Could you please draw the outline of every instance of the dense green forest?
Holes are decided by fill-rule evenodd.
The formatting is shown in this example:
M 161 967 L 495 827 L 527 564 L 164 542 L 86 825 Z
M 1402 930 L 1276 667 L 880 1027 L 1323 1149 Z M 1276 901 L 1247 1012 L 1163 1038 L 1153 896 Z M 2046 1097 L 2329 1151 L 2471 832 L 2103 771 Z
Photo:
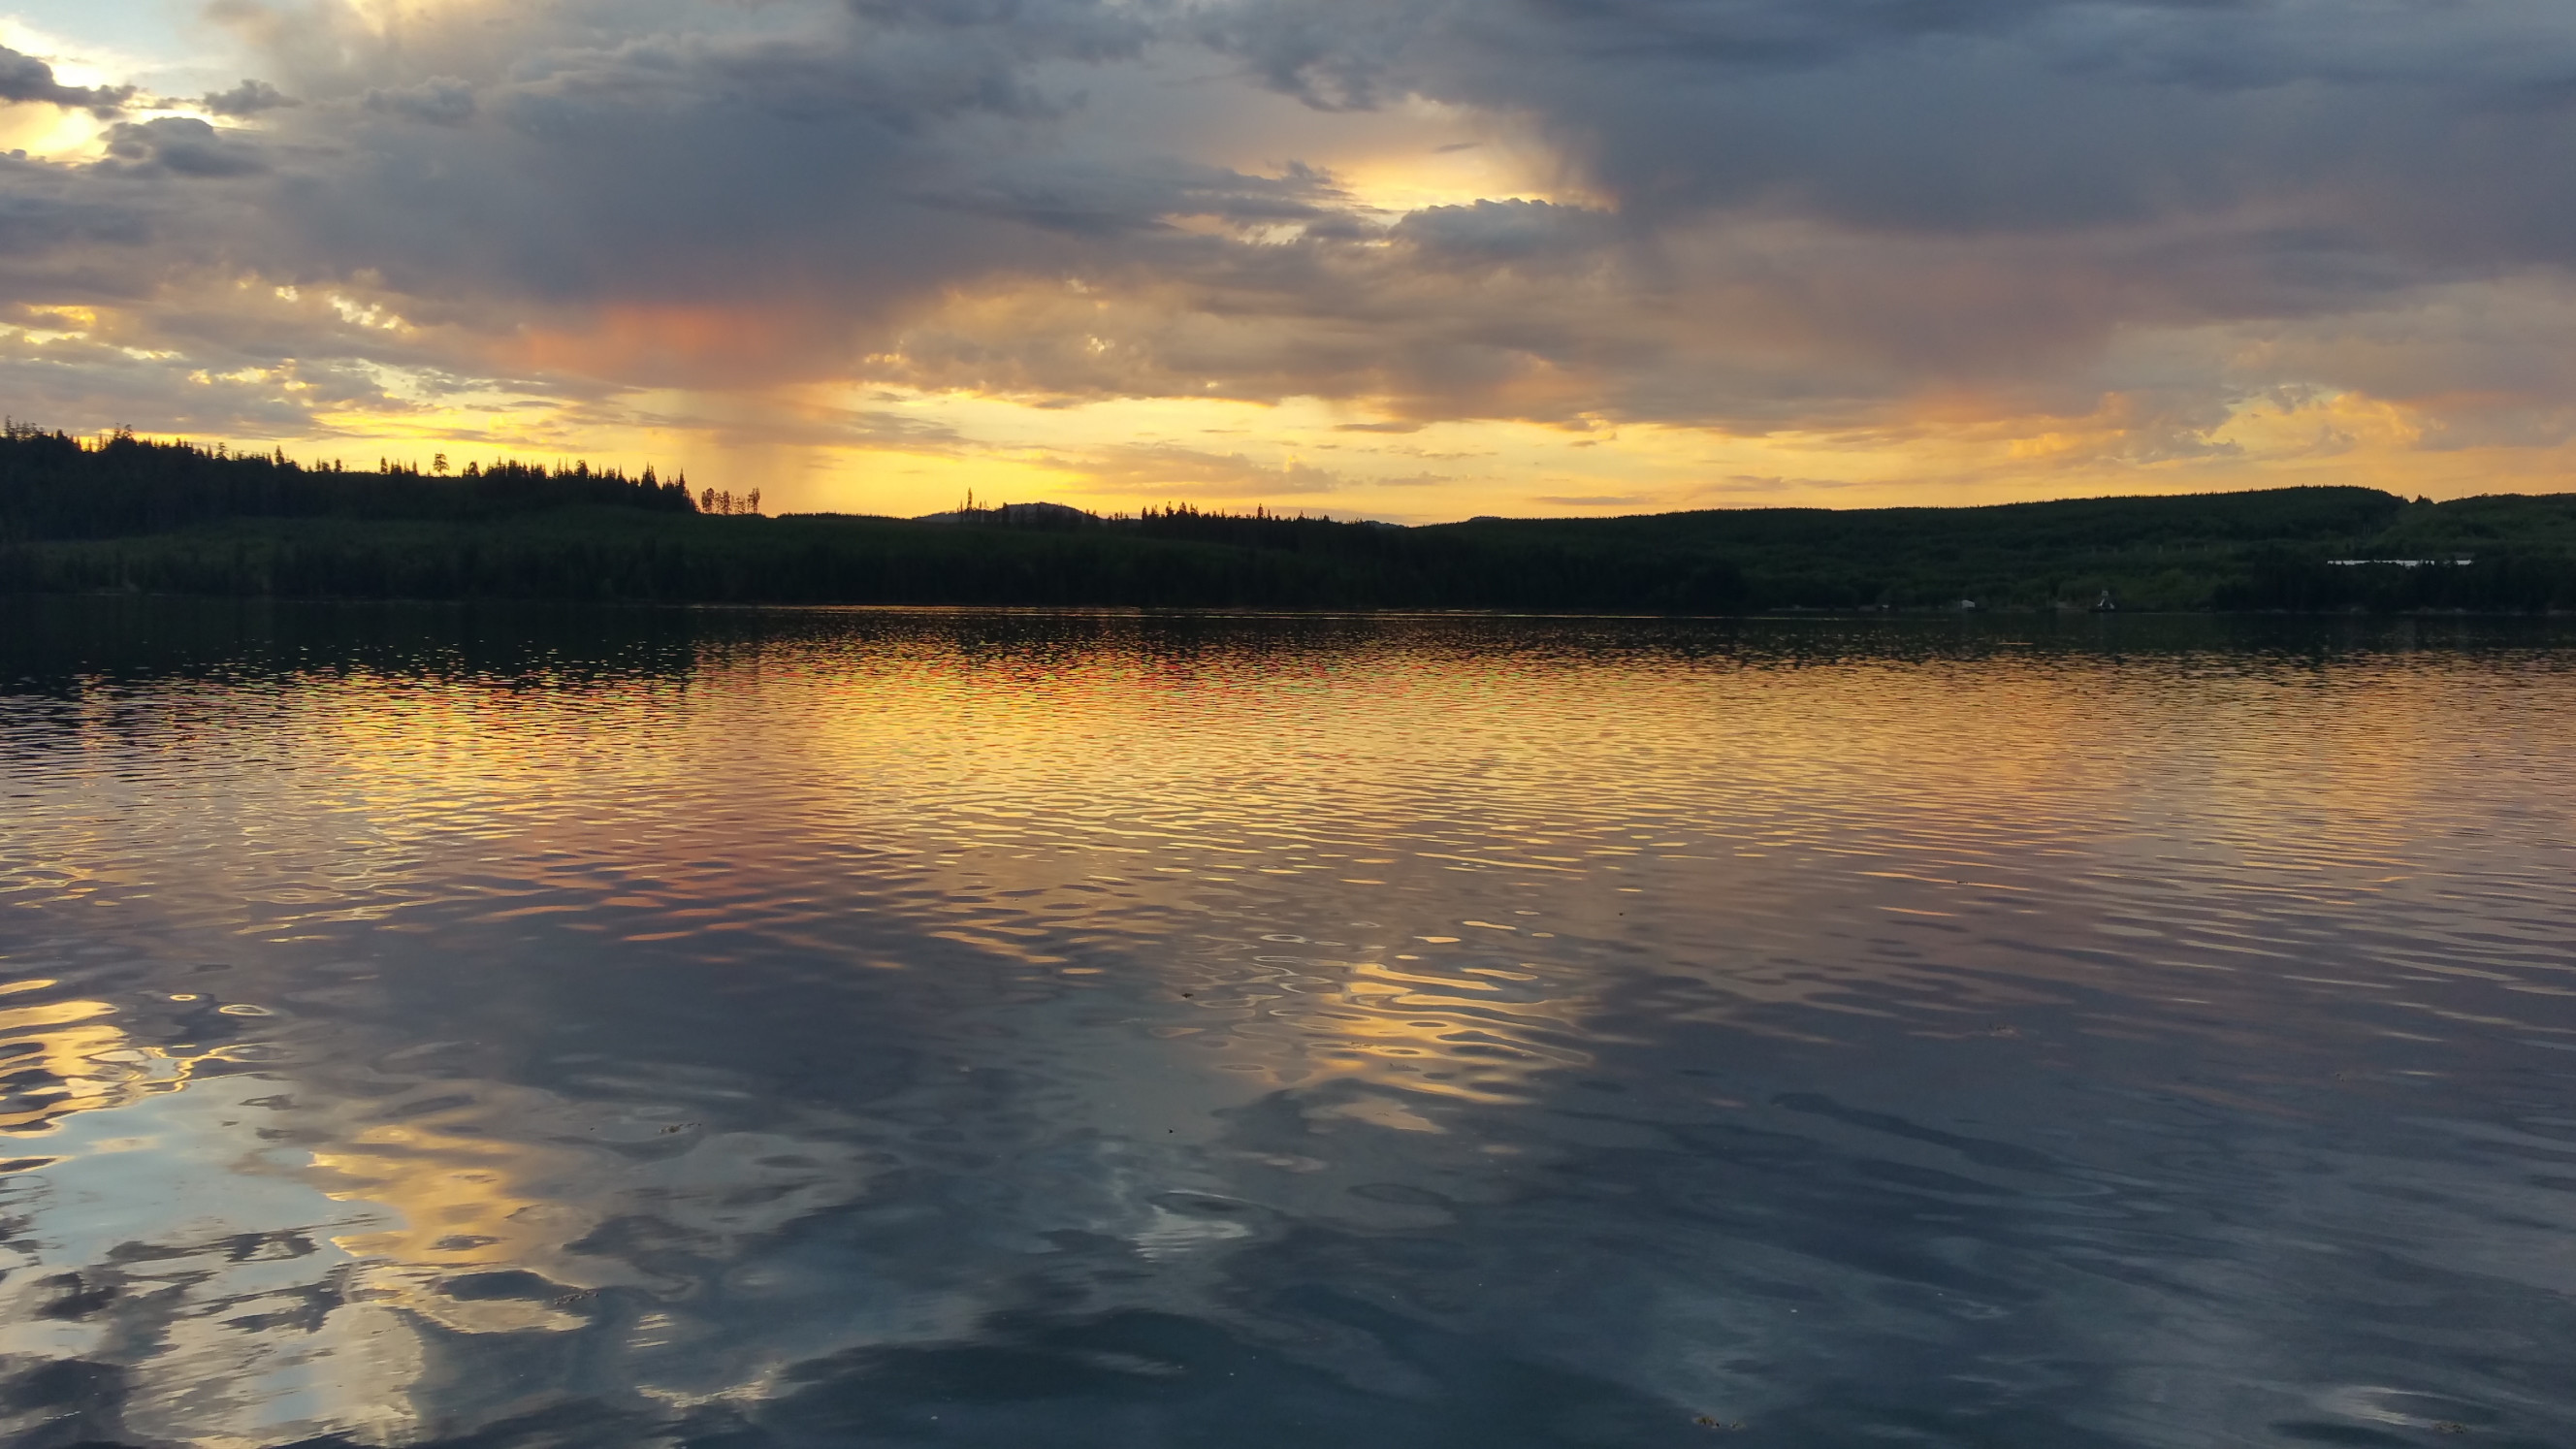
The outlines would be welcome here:
M 248 596 L 598 599 L 635 601 L 1466 609 L 1710 613 L 1789 609 L 2091 609 L 2107 601 L 2121 610 L 2576 610 L 2576 494 L 2411 502 L 2373 489 L 2331 487 L 1952 508 L 1719 510 L 1613 519 L 1485 520 L 1421 527 L 1171 508 L 1110 520 L 1049 504 L 963 510 L 928 521 L 825 515 L 758 516 L 755 502 L 585 465 L 346 469 L 117 435 L 95 443 L 12 425 L 0 439 L 0 593 L 110 591 Z

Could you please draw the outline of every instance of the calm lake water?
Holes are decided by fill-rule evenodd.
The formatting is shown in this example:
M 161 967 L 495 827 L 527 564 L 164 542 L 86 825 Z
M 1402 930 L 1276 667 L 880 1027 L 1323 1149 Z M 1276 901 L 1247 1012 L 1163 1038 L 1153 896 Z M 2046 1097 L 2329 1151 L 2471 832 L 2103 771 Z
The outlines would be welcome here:
M 2576 1419 L 2576 631 L 2550 624 L 1196 619 L 921 613 L 565 613 L 22 599 L 0 616 L 0 1442 L 13 1445 L 1138 1446 L 2569 1445 Z

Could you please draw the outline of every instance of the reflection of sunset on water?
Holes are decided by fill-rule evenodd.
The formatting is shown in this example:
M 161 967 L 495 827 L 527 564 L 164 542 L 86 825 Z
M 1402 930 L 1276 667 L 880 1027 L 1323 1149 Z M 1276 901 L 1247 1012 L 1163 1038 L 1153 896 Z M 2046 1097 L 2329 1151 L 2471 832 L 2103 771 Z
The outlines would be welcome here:
M 696 617 L 631 666 L 548 645 L 491 667 L 439 653 L 411 666 L 74 686 L 71 701 L 32 695 L 5 737 L 22 808 L 0 847 L 15 1216 L 1 1353 L 119 1364 L 123 1425 L 187 1443 L 433 1442 L 469 1423 L 579 1400 L 649 1415 L 756 1414 L 868 1355 L 945 1351 L 1060 1303 L 1224 1321 L 1241 1279 L 1308 1242 L 1442 1245 L 1472 1255 L 1481 1222 L 1597 1186 L 1596 1153 L 1741 1131 L 1762 1142 L 1821 1142 L 1846 1080 L 1912 1052 L 2019 1054 L 2063 1072 L 2074 1042 L 2158 1062 L 2257 1040 L 2244 1023 L 2299 1011 L 2309 1067 L 2267 1047 L 2255 1080 L 2170 1084 L 2159 1099 L 2253 1111 L 2267 1074 L 2316 1070 L 2380 1042 L 2430 1041 L 2564 985 L 2551 910 L 2531 894 L 2537 816 L 2479 772 L 2499 759 L 2548 760 L 2562 677 L 2481 686 L 2463 657 L 2398 647 L 2318 658 L 2044 648 L 1933 626 L 1855 646 L 1846 626 L 1155 619 L 864 612 Z M 1700 1323 L 1726 1255 L 1666 1243 L 1701 1278 L 1635 1283 L 1636 1321 Z M 1475 1292 L 1529 1293 L 1588 1232 L 1549 1218 Z M 2461 883 L 2517 903 L 2480 935 L 2439 923 Z M 1656 1366 L 1656 1393 L 1752 1392 L 1732 1369 Z M 2425 866 L 2427 821 L 2475 818 Z M 1766 1088 L 1809 1053 L 1827 1088 Z
M 112 1023 L 101 1019 L 115 1012 L 111 1003 L 74 999 L 33 1007 L 0 1007 L 0 1038 L 12 1082 L 35 1081 L 37 1089 L 13 1091 L 7 1110 L 0 1110 L 0 1130 L 13 1134 L 41 1133 L 59 1118 L 72 1113 L 128 1104 L 147 1092 L 177 1089 L 182 1079 L 167 1056 L 132 1046 Z M 6 994 L 50 988 L 58 983 L 37 977 L 0 987 Z
M 471 1107 L 447 1107 L 363 1126 L 312 1154 L 313 1181 L 335 1200 L 381 1206 L 386 1221 L 334 1236 L 333 1242 L 366 1266 L 359 1278 L 371 1298 L 400 1305 L 455 1332 L 570 1330 L 590 1322 L 580 1305 L 609 1283 L 654 1287 L 647 1274 L 576 1246 L 618 1214 L 649 1210 L 709 1251 L 725 1253 L 734 1240 L 771 1231 L 860 1194 L 866 1173 L 847 1148 L 828 1142 L 761 1133 L 710 1133 L 699 1124 L 610 1111 L 496 1083 L 478 1083 Z M 553 1296 L 458 1297 L 447 1289 L 459 1276 L 505 1269 L 535 1274 Z

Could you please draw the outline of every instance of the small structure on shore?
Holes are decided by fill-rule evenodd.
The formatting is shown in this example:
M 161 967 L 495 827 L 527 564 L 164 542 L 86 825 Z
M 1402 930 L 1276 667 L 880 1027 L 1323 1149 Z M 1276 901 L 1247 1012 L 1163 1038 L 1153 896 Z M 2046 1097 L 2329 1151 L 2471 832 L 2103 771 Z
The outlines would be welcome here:
M 2342 558 L 2325 560 L 2329 566 L 2357 567 L 2364 566 L 2393 566 L 2402 568 L 2437 567 L 2465 567 L 2474 564 L 2473 556 L 2458 556 L 2427 558 Z

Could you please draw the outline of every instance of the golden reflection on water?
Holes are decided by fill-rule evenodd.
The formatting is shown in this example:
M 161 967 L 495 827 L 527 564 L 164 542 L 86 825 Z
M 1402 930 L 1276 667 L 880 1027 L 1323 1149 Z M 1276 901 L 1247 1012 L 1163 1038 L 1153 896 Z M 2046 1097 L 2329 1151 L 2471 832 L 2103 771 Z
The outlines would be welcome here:
M 407 1332 L 370 1306 L 354 1305 L 285 1338 L 241 1328 L 265 1322 L 249 1305 L 294 1300 L 320 1283 L 297 1263 L 281 1284 L 270 1266 L 311 1252 L 293 1229 L 240 1231 L 241 1180 L 183 1165 L 227 1134 L 163 1115 L 125 1123 L 149 1104 L 175 1105 L 180 1094 L 207 1081 L 204 1069 L 262 1055 L 240 1043 L 175 1047 L 139 1042 L 118 1024 L 119 1005 L 90 998 L 0 1009 L 0 1061 L 10 1089 L 0 1126 L 12 1139 L 8 1201 L 58 1232 L 123 1239 L 104 1259 L 77 1253 L 67 1265 L 25 1260 L 0 1292 L 0 1359 L 113 1356 L 114 1327 L 105 1341 L 63 1308 L 87 1295 L 102 1302 L 195 1295 L 208 1310 L 172 1312 L 158 1324 L 147 1361 L 135 1365 L 121 1417 L 135 1431 L 216 1449 L 251 1449 L 326 1428 L 373 1436 L 402 1434 L 414 1425 L 402 1388 L 421 1367 Z M 59 981 L 39 977 L 0 984 L 0 999 L 56 989 Z M 103 1169 L 103 1181 L 47 1181 L 63 1167 Z M 32 1426 L 0 1412 L 0 1433 Z M 78 1136 L 72 1130 L 91 1123 L 125 1124 Z M 196 1003 L 196 993 L 167 993 L 173 1003 Z M 119 1173 L 119 1162 L 147 1164 L 140 1173 Z M 24 1255 L 34 1244 L 23 1236 L 9 1246 Z M 152 1241 L 122 1235 L 137 1228 Z
M 1764 861 L 1915 884 L 2009 914 L 2033 885 L 1999 878 L 2067 861 L 2116 904 L 2131 851 L 2187 848 L 2254 879 L 2399 856 L 2420 797 L 2443 786 L 2420 765 L 2450 708 L 2433 676 L 2376 677 L 2313 718 L 2313 676 L 2184 678 L 1999 662 L 1754 671 L 1456 657 L 1432 665 L 1360 654 L 1275 671 L 1237 656 L 956 650 L 938 645 L 713 659 L 689 684 L 557 693 L 379 682 L 299 701 L 284 749 L 332 783 L 291 802 L 306 818 L 265 823 L 280 840 L 338 828 L 352 849 L 324 906 L 271 889 L 281 931 L 358 914 L 406 929 L 400 884 L 423 867 L 414 850 L 478 840 L 515 865 L 440 883 L 490 900 L 489 922 L 557 917 L 637 945 L 690 940 L 720 954 L 730 934 L 794 941 L 856 887 L 897 882 L 932 920 L 927 934 L 1059 982 L 1089 971 L 1059 949 L 1095 909 L 1123 941 L 1214 897 L 1326 891 L 1341 914 L 1406 920 L 1324 930 L 1379 939 L 1270 955 L 1279 988 L 1225 1026 L 1229 1067 L 1274 1090 L 1336 1077 L 1483 1100 L 1512 1099 L 1531 1075 L 1578 1063 L 1587 998 L 1578 972 L 1505 1004 L 1491 983 L 1401 959 L 1487 945 L 1453 912 L 1426 919 L 1407 902 L 1434 874 L 1594 885 L 1547 902 L 1565 935 L 1619 932 L 1615 877 L 1699 873 L 1717 887 Z M 1776 970 L 1739 962 L 1727 984 L 1749 1006 L 1817 1005 L 1902 966 L 1802 959 Z M 1181 957 L 1142 951 L 1132 964 L 1187 984 Z M 1883 908 L 1927 921 L 1956 916 L 1934 898 Z M 346 900 L 384 856 L 384 900 Z M 1531 668 L 1567 672 L 1597 687 L 1544 685 Z
M 48 1275 L 29 1263 L 0 1290 L 0 1357 L 98 1354 L 99 1334 L 61 1319 L 60 1304 L 81 1294 L 154 1303 L 154 1348 L 132 1377 L 123 1422 L 189 1444 L 246 1449 L 330 1431 L 388 1444 L 412 1439 L 423 1425 L 411 1388 L 430 1365 L 414 1342 L 423 1323 L 456 1334 L 563 1332 L 591 1324 L 585 1303 L 606 1286 L 672 1287 L 612 1256 L 578 1250 L 580 1241 L 616 1215 L 651 1212 L 664 1230 L 713 1255 L 862 1194 L 870 1172 L 850 1145 L 821 1132 L 713 1131 L 658 1106 L 620 1107 L 485 1080 L 430 1097 L 425 1111 L 400 1097 L 335 1102 L 274 1057 L 292 1027 L 269 1041 L 180 1048 L 138 1044 L 116 1024 L 115 1002 L 69 999 L 0 1010 L 0 1052 L 14 1092 L 0 1129 L 12 1135 L 21 1186 L 56 1164 L 143 1167 L 60 1200 L 114 1204 L 100 1220 L 109 1266 Z M 198 1086 L 216 1094 L 190 1116 L 134 1122 L 64 1148 L 55 1143 L 72 1124 L 114 1122 L 151 1099 L 167 1100 Z M 305 1212 L 326 1202 L 349 1205 L 330 1225 L 305 1215 L 284 1226 L 257 1220 L 279 1192 L 242 1189 L 282 1178 L 315 1188 Z M 536 1274 L 552 1297 L 458 1295 L 459 1280 L 502 1270 Z M 245 1122 L 306 1146 L 264 1154 Z M 54 979 L 0 983 L 0 999 L 57 988 Z M 259 1062 L 258 1074 L 202 1077 L 201 1066 Z M 317 1297 L 342 1306 L 319 1317 L 301 1307 Z M 28 1429 L 0 1411 L 0 1432 Z M 321 1099 L 301 1106 L 280 1087 Z
M 712 1251 L 854 1198 L 864 1190 L 867 1172 L 846 1146 L 774 1133 L 706 1132 L 695 1123 L 656 1122 L 567 1102 L 552 1094 L 479 1083 L 472 1106 L 351 1128 L 340 1140 L 310 1153 L 315 1183 L 334 1200 L 374 1204 L 389 1211 L 390 1223 L 334 1236 L 332 1242 L 362 1263 L 366 1294 L 462 1333 L 574 1329 L 591 1321 L 578 1307 L 593 1291 L 616 1284 L 653 1287 L 652 1278 L 615 1259 L 574 1247 L 616 1213 L 651 1210 L 669 1231 L 690 1235 Z M 459 1275 L 504 1269 L 531 1272 L 562 1291 L 552 1298 L 460 1298 L 445 1290 Z M 678 1149 L 639 1159 L 612 1150 L 610 1143 L 658 1146 L 680 1136 Z
M 170 958 L 367 960 L 394 947 L 513 966 L 472 978 L 527 1007 L 471 1019 L 503 1040 L 454 1070 L 407 1067 L 398 1052 L 451 1029 L 349 994 L 262 1023 L 262 1045 L 152 1046 L 118 1026 L 135 1003 L 94 997 L 7 1004 L 56 989 L 53 977 L 0 988 L 0 1038 L 19 1093 L 0 1117 L 30 1161 L 66 1121 L 205 1086 L 280 1104 L 220 1120 L 164 1230 L 212 1243 L 228 1180 L 292 1184 L 310 1193 L 308 1280 L 336 1273 L 335 1344 L 372 1343 L 333 1399 L 297 1387 L 332 1346 L 253 1361 L 210 1314 L 181 1315 L 173 1384 L 232 1354 L 234 1443 L 264 1443 L 267 1423 L 411 1433 L 425 1350 L 376 1339 L 578 1332 L 612 1288 L 673 1300 L 650 1334 L 679 1334 L 691 1285 L 599 1243 L 616 1224 L 641 1220 L 717 1264 L 803 1219 L 861 1201 L 913 1124 L 808 1103 L 779 1119 L 728 1125 L 712 1085 L 650 1062 L 535 1085 L 512 1044 L 566 1011 L 636 1024 L 675 1006 L 546 996 L 549 966 L 569 960 L 685 966 L 703 984 L 710 1049 L 757 1062 L 840 998 L 768 984 L 777 970 L 955 979 L 954 1018 L 850 1025 L 853 1053 L 908 1030 L 1042 1086 L 1044 1129 L 1084 1142 L 1105 1202 L 1055 1224 L 1123 1235 L 1160 1263 L 1242 1236 L 1155 1200 L 1175 1183 L 1227 1186 L 1206 1164 L 1237 1112 L 1266 1099 L 1425 1151 L 1464 1109 L 1536 1104 L 1608 1050 L 1606 993 L 1639 976 L 1689 982 L 1668 1015 L 1831 1043 L 1836 1015 L 1897 1018 L 1926 1034 L 1987 1032 L 1996 1011 L 2114 980 L 2141 961 L 2228 976 L 2304 959 L 2278 908 L 2420 899 L 2410 878 L 2428 819 L 2511 810 L 2478 783 L 2492 758 L 2551 744 L 2552 714 L 2438 664 L 2334 678 L 2294 663 L 2206 670 L 2105 660 L 1776 663 L 1359 646 L 1307 653 L 965 643 L 933 634 L 710 652 L 683 678 L 571 688 L 354 675 L 242 700 L 205 690 L 185 707 L 236 728 L 193 728 L 137 765 L 96 722 L 80 795 L 38 796 L 6 858 L 30 915 L 78 908 Z M 2512 872 L 2504 834 L 2449 843 L 2452 872 Z M 919 1090 L 904 1111 L 967 1132 L 974 1118 Z M 460 1295 L 464 1279 L 534 1274 L 540 1291 Z M 1969 930 L 2007 946 L 1964 966 L 1941 945 Z M 2420 940 L 2385 955 L 2427 973 L 2450 969 Z
M 225 1049 L 178 1051 L 132 1041 L 111 1019 L 119 1009 L 111 1002 L 76 999 L 0 1009 L 0 1069 L 12 1088 L 0 1102 L 0 1131 L 25 1139 L 22 1145 L 31 1150 L 64 1119 L 79 1113 L 128 1107 L 148 1096 L 181 1090 L 200 1061 L 224 1058 Z M 0 983 L 0 997 L 55 988 L 59 983 L 47 977 Z
M 407 930 L 421 889 L 488 900 L 485 924 L 556 917 L 637 945 L 691 940 L 719 953 L 734 933 L 794 941 L 860 889 L 895 884 L 930 918 L 928 934 L 1057 982 L 1089 972 L 1060 949 L 1092 913 L 1119 939 L 1199 926 L 1208 900 L 1321 892 L 1337 943 L 1254 954 L 1273 987 L 1223 1021 L 1227 1066 L 1272 1091 L 1337 1077 L 1478 1100 L 1511 1100 L 1534 1074 L 1578 1064 L 1587 997 L 1579 973 L 1516 960 L 1538 986 L 1504 1001 L 1497 982 L 1437 963 L 1520 929 L 1420 909 L 1434 874 L 1593 886 L 1550 895 L 1548 923 L 1569 935 L 1620 931 L 1616 877 L 1697 873 L 1715 886 L 1767 859 L 1913 883 L 2010 913 L 2031 884 L 1990 878 L 2066 859 L 2115 896 L 2127 852 L 2185 844 L 2246 872 L 2299 872 L 2312 857 L 2395 860 L 2418 796 L 2443 786 L 2419 765 L 2447 708 L 2435 677 L 2386 677 L 2295 732 L 2277 727 L 2316 683 L 2295 677 L 2137 680 L 2085 669 L 1982 664 L 1771 671 L 1542 663 L 1587 684 L 1543 687 L 1522 659 L 1392 660 L 1363 653 L 1272 671 L 1242 657 L 958 651 L 936 645 L 712 660 L 687 686 L 613 686 L 573 693 L 368 679 L 291 698 L 267 743 L 300 780 L 227 823 L 258 849 L 217 869 L 265 908 L 253 929 L 275 941 L 356 920 Z M 1813 1004 L 1849 992 L 1854 978 L 1828 960 L 1737 964 L 1728 987 L 1750 1005 Z M 389 1127 L 341 1152 L 358 1178 L 402 1185 L 434 1218 L 446 1178 L 386 1165 L 441 1154 Z M 59 1037 L 105 1103 L 149 1077 L 139 1064 L 110 1068 L 108 1038 Z M 1187 956 L 1141 951 L 1133 964 L 1188 986 Z M 2307 821 L 2303 838 L 2249 838 L 2237 826 Z M 2096 813 L 2074 818 L 2047 807 L 2078 799 Z M 1893 909 L 1940 920 L 1938 900 Z M 485 1221 L 467 1236 L 519 1240 Z

